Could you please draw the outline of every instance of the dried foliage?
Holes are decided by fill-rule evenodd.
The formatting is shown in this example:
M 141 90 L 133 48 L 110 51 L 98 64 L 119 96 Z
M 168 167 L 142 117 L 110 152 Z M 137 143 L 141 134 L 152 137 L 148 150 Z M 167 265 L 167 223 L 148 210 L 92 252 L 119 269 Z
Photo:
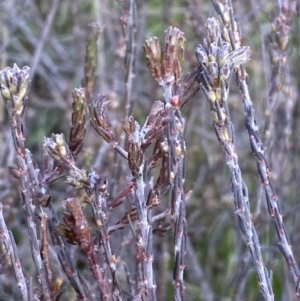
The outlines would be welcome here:
M 255 0 L 244 2 L 252 15 L 249 21 L 244 7 L 229 0 L 211 0 L 211 14 L 202 0 L 185 0 L 180 8 L 185 25 L 171 11 L 177 5 L 170 1 L 152 6 L 152 2 L 116 1 L 87 4 L 54 1 L 50 3 L 14 0 L 0 5 L 7 18 L 3 18 L 3 44 L 0 49 L 4 65 L 0 74 L 0 97 L 7 113 L 1 112 L 2 141 L 0 178 L 3 189 L 0 201 L 0 300 L 107 300 L 159 300 L 276 300 L 293 300 L 300 296 L 299 239 L 296 222 L 298 217 L 298 177 L 299 146 L 297 140 L 298 110 L 297 98 L 300 85 L 294 78 L 300 68 L 293 68 L 289 49 L 300 45 L 299 37 L 292 38 L 297 7 L 294 1 L 278 3 L 277 7 L 267 1 L 274 14 L 266 41 L 262 41 L 263 58 L 261 63 L 257 47 L 248 36 L 254 23 L 259 27 L 263 22 Z M 151 9 L 163 9 L 164 39 L 146 36 L 146 18 L 151 32 Z M 74 38 L 70 44 L 53 33 L 64 24 L 63 32 L 72 29 Z M 252 102 L 260 94 L 265 93 L 267 98 L 264 104 Z M 43 27 L 38 38 L 31 25 Z M 4 58 L 15 50 L 20 55 Z M 17 42 L 11 36 L 15 33 L 21 37 Z M 28 19 L 29 12 L 35 12 L 35 18 Z M 269 62 L 266 58 L 265 46 L 269 51 Z M 99 12 L 91 19 L 91 11 Z M 263 73 L 257 65 L 264 64 Z M 203 13 L 195 11 L 203 6 Z M 211 119 L 207 114 L 209 104 Z M 75 82 L 79 86 L 72 91 Z

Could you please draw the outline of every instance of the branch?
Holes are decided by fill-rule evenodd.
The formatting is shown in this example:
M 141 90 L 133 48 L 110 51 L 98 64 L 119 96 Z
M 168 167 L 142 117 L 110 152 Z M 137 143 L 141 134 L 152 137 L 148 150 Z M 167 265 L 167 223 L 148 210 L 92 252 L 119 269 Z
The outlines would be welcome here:
M 268 210 L 270 215 L 274 221 L 276 231 L 279 242 L 278 241 L 278 246 L 287 263 L 294 280 L 294 283 L 297 296 L 300 296 L 300 277 L 299 268 L 294 256 L 286 231 L 279 206 L 279 202 L 278 197 L 274 189 L 274 186 L 270 177 L 271 170 L 263 152 L 263 145 L 260 136 L 254 110 L 247 83 L 248 75 L 243 65 L 237 64 L 235 70 L 237 81 L 243 100 L 245 115 L 246 128 L 248 132 L 251 149 L 257 161 L 257 169 L 265 190 Z M 226 37 L 228 42 L 233 50 L 238 49 L 241 43 L 240 29 L 236 21 L 234 20 L 232 4 L 230 0 L 223 2 L 212 0 L 216 10 L 222 21 L 223 26 L 222 31 L 223 36 Z

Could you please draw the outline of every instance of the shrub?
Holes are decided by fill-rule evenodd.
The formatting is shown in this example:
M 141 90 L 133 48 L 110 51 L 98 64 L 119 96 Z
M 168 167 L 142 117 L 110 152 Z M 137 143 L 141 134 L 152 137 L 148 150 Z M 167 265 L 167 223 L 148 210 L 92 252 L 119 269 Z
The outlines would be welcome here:
M 297 2 L 281 2 L 272 20 L 268 40 L 257 39 L 257 34 L 247 40 L 254 24 L 262 33 L 266 15 L 258 10 L 259 3 L 250 2 L 249 16 L 245 15 L 237 21 L 231 1 L 211 1 L 216 14 L 204 23 L 199 10 L 203 1 L 185 1 L 184 15 L 171 15 L 172 2 L 161 3 L 128 1 L 81 4 L 54 0 L 48 8 L 48 2 L 2 4 L 4 16 L 2 56 L 8 55 L 6 63 L 15 63 L 0 72 L 1 97 L 7 111 L 7 118 L 2 117 L 2 197 L 0 205 L 0 300 L 165 300 L 236 300 L 258 300 L 258 289 L 263 300 L 274 300 L 274 295 L 288 301 L 299 295 L 300 289 L 297 259 L 298 236 L 294 222 L 297 218 L 298 141 L 295 137 L 298 118 L 296 75 L 299 70 L 288 51 L 299 44 L 299 37 L 292 37 Z M 145 38 L 147 16 L 149 21 L 149 32 L 159 34 L 163 26 L 175 23 L 164 31 L 163 44 L 158 37 Z M 163 9 L 163 25 L 157 26 L 150 13 Z M 89 24 L 87 36 L 82 29 L 87 24 L 94 9 L 98 22 Z M 62 35 L 72 30 L 75 38 L 71 39 Z M 263 103 L 256 100 L 264 94 L 268 95 Z M 71 92 L 69 87 L 79 85 L 82 77 L 82 85 Z M 236 10 L 242 14 L 244 8 L 236 4 Z M 266 9 L 274 9 L 272 3 L 266 2 Z M 207 116 L 207 104 L 211 112 L 211 122 Z M 187 31 L 186 36 L 179 28 L 181 24 Z M 39 38 L 36 29 L 43 25 Z M 81 43 L 86 40 L 85 55 Z M 262 202 L 264 189 L 266 205 Z M 265 48 L 269 49 L 269 62 Z M 207 6 L 203 5 L 203 16 Z

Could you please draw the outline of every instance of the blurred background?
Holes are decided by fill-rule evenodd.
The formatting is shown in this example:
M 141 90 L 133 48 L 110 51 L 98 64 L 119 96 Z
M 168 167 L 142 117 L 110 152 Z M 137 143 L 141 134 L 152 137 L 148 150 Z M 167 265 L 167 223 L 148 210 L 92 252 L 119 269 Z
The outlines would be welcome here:
M 21 0 L 0 1 L 0 70 L 15 63 L 20 67 L 27 65 L 31 67 L 31 86 L 27 116 L 27 135 L 26 144 L 39 163 L 43 137 L 56 133 L 64 133 L 67 138 L 70 130 L 72 90 L 81 86 L 84 74 L 85 49 L 88 35 L 88 23 L 99 22 L 100 30 L 96 92 L 107 95 L 111 119 L 117 133 L 121 133 L 121 121 L 124 117 L 124 105 L 126 97 L 126 70 L 125 65 L 129 1 L 99 0 Z M 182 110 L 186 121 L 185 136 L 187 147 L 187 160 L 186 191 L 191 193 L 187 201 L 187 217 L 188 233 L 185 275 L 186 301 L 261 300 L 258 283 L 247 248 L 242 238 L 236 219 L 229 175 L 224 154 L 213 131 L 210 106 L 200 91 Z M 286 58 L 278 73 L 271 59 L 278 50 L 272 32 L 271 24 L 276 18 L 281 1 L 233 0 L 236 20 L 240 23 L 242 35 L 242 45 L 251 47 L 252 55 L 246 66 L 250 91 L 267 158 L 271 167 L 273 183 L 279 198 L 279 203 L 296 259 L 300 263 L 299 199 L 300 193 L 300 141 L 299 137 L 300 115 L 299 97 L 300 87 L 300 28 L 299 3 L 290 27 L 290 42 L 284 54 Z M 131 99 L 133 106 L 132 114 L 142 125 L 155 100 L 163 100 L 162 91 L 148 70 L 143 50 L 143 43 L 147 37 L 156 36 L 162 41 L 165 29 L 173 25 L 183 31 L 187 40 L 185 59 L 185 72 L 193 71 L 197 64 L 195 50 L 198 44 L 203 42 L 206 18 L 217 16 L 209 0 L 144 0 L 136 1 L 134 38 L 136 47 L 133 84 Z M 284 259 L 278 249 L 276 231 L 267 209 L 263 188 L 257 172 L 256 161 L 252 154 L 245 126 L 244 111 L 241 96 L 233 77 L 230 98 L 231 115 L 235 131 L 237 151 L 242 172 L 249 191 L 252 218 L 259 235 L 266 266 L 272 273 L 275 300 L 296 300 L 293 283 Z M 18 181 L 11 176 L 7 167 L 15 165 L 15 155 L 6 110 L 0 102 L 0 199 L 3 204 L 7 225 L 13 232 L 19 248 L 21 260 L 28 277 L 36 278 L 28 241 L 26 225 L 19 202 Z M 117 164 L 124 164 L 115 155 L 110 146 L 95 133 L 91 125 L 87 123 L 87 133 L 82 151 L 78 158 L 78 166 L 90 170 L 96 166 L 104 176 L 109 176 L 111 198 L 115 197 L 129 185 L 131 176 L 126 167 L 116 176 Z M 171 232 L 163 236 L 155 235 L 155 267 L 158 301 L 172 300 L 172 248 L 173 236 Z M 134 274 L 134 253 L 131 230 L 127 228 L 112 234 L 111 241 L 117 256 L 126 263 Z M 3 265 L 0 277 L 0 300 L 18 300 L 19 295 L 12 269 Z M 58 213 L 62 201 L 74 193 L 73 188 L 66 188 L 63 182 L 50 185 L 49 190 Z M 75 246 L 71 248 L 78 268 L 89 273 L 86 263 Z M 63 285 L 63 300 L 76 300 L 75 294 L 66 281 Z M 110 222 L 113 226 L 127 211 L 124 206 L 111 213 Z M 53 250 L 53 266 L 59 265 Z M 126 277 L 120 268 L 119 278 Z

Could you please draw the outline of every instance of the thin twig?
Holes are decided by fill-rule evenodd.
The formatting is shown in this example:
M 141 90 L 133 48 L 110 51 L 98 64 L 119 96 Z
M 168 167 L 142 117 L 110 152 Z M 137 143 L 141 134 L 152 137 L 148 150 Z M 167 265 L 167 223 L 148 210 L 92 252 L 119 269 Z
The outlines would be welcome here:
M 39 42 L 32 59 L 31 64 L 31 77 L 34 77 L 34 75 L 38 66 L 42 53 L 43 48 L 47 38 L 48 38 L 50 30 L 54 21 L 55 16 L 59 6 L 60 1 L 58 0 L 53 0 L 52 4 L 50 9 L 40 37 Z
M 229 89 L 229 84 L 232 72 L 235 65 L 248 60 L 250 56 L 250 51 L 248 47 L 243 47 L 231 52 L 229 43 L 223 40 L 219 23 L 216 19 L 212 18 L 207 21 L 206 27 L 207 31 L 207 35 L 204 41 L 204 46 L 199 45 L 196 52 L 202 70 L 201 74 L 202 82 L 202 89 L 211 106 L 213 124 L 218 141 L 223 148 L 226 156 L 226 162 L 229 168 L 231 180 L 231 187 L 234 195 L 235 207 L 238 221 L 242 234 L 245 239 L 250 252 L 264 300 L 273 301 L 274 297 L 271 284 L 270 277 L 264 263 L 260 248 L 260 245 L 257 233 L 251 219 L 248 191 L 239 166 L 238 157 L 235 144 L 234 129 L 231 120 L 228 107 Z
M 35 177 L 35 168 L 30 151 L 26 149 L 24 145 L 25 139 L 25 113 L 27 105 L 27 98 L 29 82 L 29 67 L 25 67 L 21 70 L 15 64 L 14 67 L 4 69 L 0 74 L 1 96 L 5 103 L 10 118 L 12 135 L 14 139 L 14 145 L 17 155 L 17 164 L 21 182 L 19 189 L 23 207 L 27 220 L 27 224 L 32 255 L 36 268 L 40 283 L 42 287 L 42 291 L 44 299 L 50 301 L 50 288 L 47 279 L 46 271 L 43 265 L 40 250 L 35 213 L 34 194 L 33 184 L 39 181 Z
M 89 179 L 90 186 L 87 190 L 88 194 L 92 201 L 92 208 L 95 220 L 96 225 L 100 234 L 100 240 L 104 249 L 105 254 L 107 263 L 111 272 L 112 278 L 112 290 L 114 295 L 118 301 L 122 301 L 123 299 L 122 295 L 116 275 L 117 257 L 113 254 L 110 241 L 108 225 L 107 224 L 108 217 L 107 206 L 107 199 L 108 195 L 107 188 L 107 180 L 102 178 L 94 171 L 90 174 Z
M 242 97 L 244 106 L 245 114 L 246 128 L 248 132 L 251 149 L 257 161 L 258 172 L 265 189 L 268 209 L 270 215 L 274 221 L 276 231 L 279 242 L 278 241 L 278 246 L 287 263 L 294 280 L 295 290 L 297 295 L 300 296 L 300 275 L 299 268 L 294 256 L 286 231 L 279 206 L 279 201 L 270 176 L 271 170 L 263 152 L 262 140 L 261 139 L 259 133 L 254 110 L 247 83 L 248 75 L 243 65 L 237 65 L 235 70 L 237 81 Z M 223 25 L 224 36 L 230 44 L 233 50 L 240 48 L 241 39 L 239 26 L 234 19 L 233 9 L 231 0 L 220 3 L 219 1 L 213 0 L 212 1 L 217 12 L 221 18 Z
M 22 294 L 22 297 L 23 301 L 28 301 L 28 289 L 25 277 L 24 275 L 19 257 L 18 249 L 14 240 L 14 238 L 12 234 L 7 228 L 4 218 L 3 213 L 3 206 L 1 202 L 0 203 L 0 239 L 3 240 L 5 246 L 7 250 L 8 256 L 10 257 L 13 267 L 15 274 L 15 276 Z

